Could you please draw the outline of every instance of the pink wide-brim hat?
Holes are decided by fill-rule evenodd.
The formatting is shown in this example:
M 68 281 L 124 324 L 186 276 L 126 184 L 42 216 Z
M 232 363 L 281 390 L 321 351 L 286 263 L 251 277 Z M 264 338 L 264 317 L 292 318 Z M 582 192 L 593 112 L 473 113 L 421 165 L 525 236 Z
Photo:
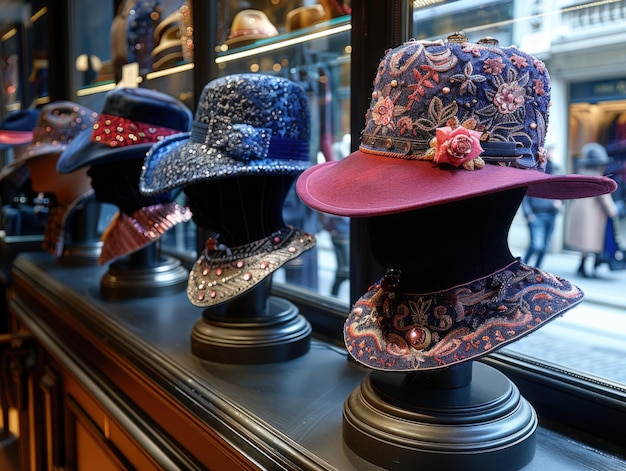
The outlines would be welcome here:
M 607 177 L 590 177 L 576 174 L 552 175 L 539 170 L 518 168 L 495 165 L 488 165 L 477 171 L 470 171 L 449 167 L 445 168 L 428 161 L 416 161 L 393 158 L 356 151 L 342 160 L 318 164 L 304 171 L 297 180 L 296 188 L 299 196 L 307 205 L 317 210 L 331 214 L 352 217 L 376 216 L 401 212 L 457 201 L 481 195 L 494 193 L 527 186 L 527 195 L 553 199 L 571 199 L 589 197 L 612 192 L 617 188 L 615 181 Z
M 550 103 L 550 77 L 543 62 L 513 46 L 502 47 L 491 37 L 473 43 L 460 33 L 438 41 L 410 41 L 387 51 L 378 68 L 359 149 L 344 159 L 315 165 L 304 171 L 297 181 L 296 190 L 302 200 L 314 209 L 332 214 L 351 217 L 383 215 L 412 210 L 527 186 L 529 196 L 556 199 L 570 199 L 596 196 L 614 191 L 617 185 L 611 178 L 576 175 L 551 175 L 544 172 L 546 160 L 544 145 L 547 131 Z

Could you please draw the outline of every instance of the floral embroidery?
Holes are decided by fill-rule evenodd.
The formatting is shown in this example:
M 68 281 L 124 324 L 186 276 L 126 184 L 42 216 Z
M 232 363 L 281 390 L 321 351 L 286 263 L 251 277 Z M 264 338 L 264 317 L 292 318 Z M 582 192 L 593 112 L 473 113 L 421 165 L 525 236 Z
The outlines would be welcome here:
M 517 83 L 513 82 L 514 83 L 504 83 L 500 85 L 494 99 L 494 103 L 497 107 L 500 113 L 505 114 L 514 113 L 519 107 L 524 105 L 525 99 L 525 92 L 524 88 L 520 87 Z
M 447 163 L 457 167 L 479 156 L 483 150 L 480 144 L 480 139 L 481 133 L 461 127 L 454 129 L 450 127 L 445 127 L 436 129 L 436 139 L 437 145 L 436 147 L 434 161 L 438 163 Z
M 416 83 L 408 85 L 408 89 L 414 92 L 408 96 L 410 100 L 409 107 L 410 107 L 413 101 L 417 101 L 424 96 L 427 88 L 433 89 L 439 80 L 439 75 L 428 66 L 422 66 L 422 69 L 427 72 L 424 76 L 416 69 L 412 70 Z
M 493 74 L 500 74 L 505 67 L 505 66 L 501 58 L 497 58 L 487 59 L 484 62 L 483 69 L 486 73 Z
M 502 47 L 492 43 L 451 42 L 441 41 L 410 41 L 388 53 L 388 60 L 381 62 L 375 81 L 366 126 L 362 135 L 360 149 L 367 153 L 381 153 L 389 157 L 405 159 L 452 163 L 466 169 L 482 168 L 486 162 L 523 168 L 541 168 L 538 150 L 545 138 L 549 106 L 550 82 L 544 63 L 513 47 Z M 482 133 L 480 148 L 489 148 L 481 141 L 515 143 L 521 148 L 520 153 L 531 157 L 523 159 L 492 155 L 497 146 L 490 146 L 489 155 L 459 158 L 470 141 L 459 138 L 450 154 L 437 143 L 437 129 L 447 127 L 453 118 L 467 129 Z
M 510 60 L 513 65 L 519 69 L 523 68 L 528 66 L 528 63 L 525 58 L 519 55 L 515 54 L 511 55 Z
M 383 278 L 373 285 L 355 304 L 344 325 L 344 340 L 348 351 L 355 360 L 373 369 L 392 371 L 431 370 L 479 358 L 490 352 L 522 337 L 578 304 L 583 298 L 582 292 L 568 281 L 516 261 L 492 275 L 446 290 L 425 294 L 413 294 L 395 290 L 393 298 L 382 287 Z M 495 278 L 510 280 L 502 286 Z
M 388 126 L 392 128 L 394 127 L 392 121 L 394 104 L 389 97 L 380 97 L 374 106 L 372 112 L 372 118 L 375 123 L 380 126 Z
M 401 135 L 408 134 L 412 132 L 413 128 L 413 123 L 412 121 L 409 117 L 405 116 L 398 120 L 397 125 L 399 129 Z
M 475 83 L 485 82 L 487 78 L 482 75 L 477 74 L 473 74 L 473 66 L 471 62 L 467 62 L 464 68 L 464 74 L 457 74 L 453 75 L 450 79 L 452 81 L 458 80 L 462 80 L 463 82 L 459 90 L 459 95 L 463 95 L 467 92 L 475 96 L 477 87 Z
M 465 53 L 469 53 L 473 55 L 475 57 L 480 57 L 483 46 L 478 44 L 469 43 L 465 42 L 461 50 Z
M 545 92 L 544 86 L 544 82 L 543 81 L 539 79 L 534 79 L 533 84 L 534 82 L 533 89 L 537 95 L 543 95 Z
M 533 65 L 536 67 L 538 72 L 542 74 L 544 74 L 546 73 L 546 69 L 545 64 L 541 61 L 537 59 L 534 59 L 533 61 Z

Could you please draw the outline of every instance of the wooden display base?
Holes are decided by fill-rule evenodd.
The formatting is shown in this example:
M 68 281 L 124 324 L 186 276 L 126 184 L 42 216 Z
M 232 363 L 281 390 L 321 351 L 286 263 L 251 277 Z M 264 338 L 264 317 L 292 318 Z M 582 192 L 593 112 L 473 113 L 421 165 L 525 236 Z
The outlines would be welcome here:
M 420 378 L 402 373 L 373 372 L 366 377 L 344 402 L 343 415 L 343 438 L 348 447 L 361 457 L 386 469 L 403 470 L 423 469 L 452 470 L 466 469 L 497 470 L 518 470 L 531 461 L 534 455 L 537 418 L 534 409 L 520 394 L 518 388 L 504 375 L 486 364 L 469 362 L 443 372 L 443 378 L 422 372 Z
M 188 272 L 181 264 L 179 260 L 166 256 L 161 256 L 157 264 L 137 265 L 131 260 L 124 259 L 111 263 L 109 269 L 102 277 L 100 283 L 100 294 L 105 298 L 115 300 L 132 299 L 150 297 L 163 296 L 177 293 L 187 288 Z
M 64 247 L 63 254 L 58 260 L 61 266 L 86 266 L 97 265 L 103 244 L 101 241 L 95 241 L 93 242 L 87 242 L 68 245 Z
M 194 324 L 191 334 L 191 350 L 193 354 L 205 360 L 231 364 L 261 364 L 286 361 L 301 356 L 309 351 L 310 343 L 311 325 L 299 312 L 295 305 L 285 299 L 270 296 L 267 301 L 267 315 L 256 317 L 225 317 L 205 311 L 202 318 Z

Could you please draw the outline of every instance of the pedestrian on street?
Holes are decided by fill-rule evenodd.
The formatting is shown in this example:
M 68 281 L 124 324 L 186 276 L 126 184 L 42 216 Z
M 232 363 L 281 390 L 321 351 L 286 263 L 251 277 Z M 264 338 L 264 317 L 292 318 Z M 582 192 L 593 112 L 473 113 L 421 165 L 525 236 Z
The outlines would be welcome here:
M 531 258 L 536 257 L 534 266 L 540 267 L 546 252 L 549 250 L 552 236 L 554 230 L 556 217 L 562 206 L 561 200 L 540 198 L 535 197 L 525 196 L 522 202 L 522 210 L 528 224 L 530 240 L 529 245 L 523 260 L 525 264 L 530 264 Z M 546 152 L 547 163 L 546 164 L 545 172 L 550 174 L 557 173 L 557 168 L 552 159 L 552 153 L 555 148 L 549 148 Z
M 617 216 L 617 207 L 610 194 L 573 200 L 569 209 L 569 217 L 566 235 L 566 241 L 569 247 L 582 253 L 578 270 L 578 274 L 583 277 L 595 277 L 599 261 L 598 256 L 603 249 L 607 218 Z M 582 156 L 578 162 L 581 174 L 596 176 L 604 175 L 606 167 L 610 160 L 605 148 L 597 143 L 589 143 L 582 147 Z M 593 272 L 589 272 L 588 261 L 593 258 Z

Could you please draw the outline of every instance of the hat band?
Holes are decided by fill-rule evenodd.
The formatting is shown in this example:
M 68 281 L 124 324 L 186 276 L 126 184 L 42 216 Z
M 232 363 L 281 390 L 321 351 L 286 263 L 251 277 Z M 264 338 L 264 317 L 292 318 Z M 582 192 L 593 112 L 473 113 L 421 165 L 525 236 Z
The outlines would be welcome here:
M 105 114 L 100 114 L 97 121 L 93 126 L 91 140 L 94 142 L 107 145 L 112 148 L 123 147 L 147 143 L 154 143 L 169 135 L 176 134 L 182 132 L 177 130 L 131 120 L 123 117 Z
M 230 124 L 222 127 L 216 126 L 210 126 L 205 123 L 193 121 L 190 137 L 191 142 L 203 144 L 222 152 L 235 159 L 244 162 L 248 162 L 252 160 L 276 159 L 283 160 L 309 160 L 309 141 L 288 139 L 273 134 L 270 128 L 259 128 L 246 124 Z
M 259 28 L 252 28 L 246 29 L 235 30 L 230 33 L 229 39 L 239 38 L 245 36 L 260 35 L 269 37 L 275 35 L 271 30 Z
M 430 148 L 421 143 L 414 140 L 395 137 L 376 136 L 368 134 L 363 134 L 360 150 L 365 153 L 374 153 L 380 155 L 411 160 L 432 160 L 426 155 Z M 524 157 L 532 157 L 532 152 L 530 148 L 524 147 L 521 143 L 505 141 L 481 141 L 480 143 L 483 150 L 480 155 L 484 160 L 489 162 L 520 163 L 520 160 L 525 160 Z

